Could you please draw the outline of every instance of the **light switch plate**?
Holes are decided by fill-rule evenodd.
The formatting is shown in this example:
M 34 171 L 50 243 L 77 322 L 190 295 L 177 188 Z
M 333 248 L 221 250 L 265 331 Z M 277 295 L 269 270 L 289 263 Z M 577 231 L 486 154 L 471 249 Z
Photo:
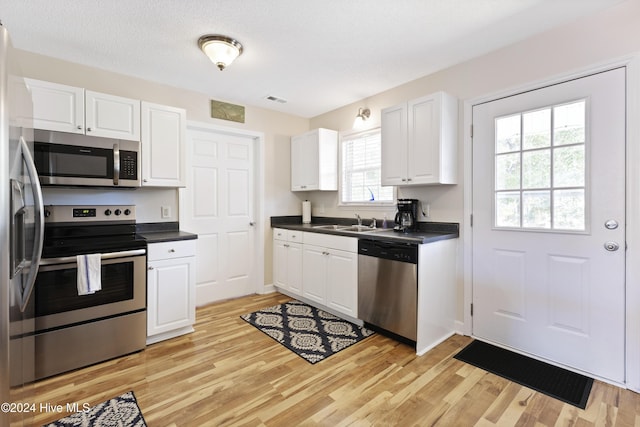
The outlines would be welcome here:
M 164 218 L 171 218 L 171 207 L 169 206 L 162 206 L 161 209 L 161 217 Z

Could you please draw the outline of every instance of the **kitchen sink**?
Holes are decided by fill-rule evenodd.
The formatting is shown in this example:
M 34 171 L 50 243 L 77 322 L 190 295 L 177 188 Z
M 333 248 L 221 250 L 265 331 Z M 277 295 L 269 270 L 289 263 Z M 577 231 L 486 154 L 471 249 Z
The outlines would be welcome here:
M 352 232 L 359 232 L 357 233 L 366 232 L 375 232 L 384 231 L 384 228 L 370 228 L 369 226 L 347 225 L 337 225 L 334 224 L 330 225 L 320 225 L 312 226 L 312 228 L 317 229 L 333 230 L 337 231 Z
M 354 225 L 350 226 L 345 226 L 341 228 L 338 229 L 342 231 L 357 232 L 376 232 L 385 230 L 382 228 L 371 228 L 368 226 L 363 226 Z
M 337 225 L 315 225 L 317 226 L 312 226 L 312 228 L 317 229 L 340 230 L 339 229 L 349 226 Z

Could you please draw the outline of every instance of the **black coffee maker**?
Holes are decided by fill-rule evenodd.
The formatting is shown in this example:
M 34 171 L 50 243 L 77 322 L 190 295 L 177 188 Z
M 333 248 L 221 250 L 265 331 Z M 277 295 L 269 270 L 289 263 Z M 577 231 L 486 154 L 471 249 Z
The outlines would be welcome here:
M 418 206 L 419 201 L 416 199 L 398 199 L 397 204 L 398 213 L 396 213 L 394 231 L 408 232 L 417 230 Z

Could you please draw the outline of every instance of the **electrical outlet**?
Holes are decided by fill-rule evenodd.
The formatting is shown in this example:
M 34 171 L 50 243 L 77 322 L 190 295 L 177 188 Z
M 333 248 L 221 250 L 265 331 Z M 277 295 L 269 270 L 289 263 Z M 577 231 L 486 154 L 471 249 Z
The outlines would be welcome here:
M 171 218 L 171 207 L 169 206 L 161 206 L 161 217 L 164 218 Z

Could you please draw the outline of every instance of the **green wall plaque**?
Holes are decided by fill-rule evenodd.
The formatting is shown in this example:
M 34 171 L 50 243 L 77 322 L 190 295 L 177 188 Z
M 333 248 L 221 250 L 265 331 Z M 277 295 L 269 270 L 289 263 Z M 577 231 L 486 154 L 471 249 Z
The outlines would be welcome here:
M 219 119 L 243 123 L 245 122 L 245 106 L 236 105 L 215 100 L 211 100 L 211 117 Z

